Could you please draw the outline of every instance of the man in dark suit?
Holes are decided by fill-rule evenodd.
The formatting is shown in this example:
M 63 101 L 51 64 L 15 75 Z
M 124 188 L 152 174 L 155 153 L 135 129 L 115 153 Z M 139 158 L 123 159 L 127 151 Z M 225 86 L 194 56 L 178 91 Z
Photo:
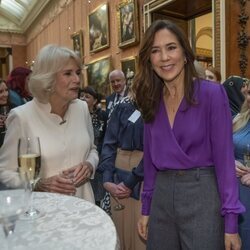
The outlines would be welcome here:
M 117 69 L 110 72 L 109 77 L 109 81 L 114 92 L 109 96 L 106 99 L 106 111 L 108 115 L 109 118 L 115 106 L 119 101 L 121 99 L 127 95 L 126 80 L 125 76 L 122 70 Z

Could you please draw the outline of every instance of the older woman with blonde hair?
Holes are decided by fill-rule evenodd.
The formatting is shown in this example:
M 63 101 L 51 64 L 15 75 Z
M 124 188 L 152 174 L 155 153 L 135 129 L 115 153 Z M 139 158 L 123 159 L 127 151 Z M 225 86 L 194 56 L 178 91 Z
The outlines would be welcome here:
M 62 193 L 63 194 L 72 194 L 90 201 L 94 203 L 94 197 L 89 178 L 93 178 L 98 161 L 98 156 L 94 142 L 92 123 L 87 104 L 77 98 L 80 85 L 81 75 L 81 62 L 79 57 L 71 50 L 67 48 L 54 45 L 48 45 L 41 49 L 35 62 L 32 74 L 29 81 L 29 89 L 33 96 L 33 100 L 11 111 L 7 120 L 7 131 L 4 144 L 0 151 L 0 179 L 6 186 L 14 186 L 18 184 L 16 172 L 17 168 L 17 143 L 19 137 L 30 136 L 39 136 L 41 145 L 41 164 L 40 179 L 36 186 L 36 190 L 41 191 Z

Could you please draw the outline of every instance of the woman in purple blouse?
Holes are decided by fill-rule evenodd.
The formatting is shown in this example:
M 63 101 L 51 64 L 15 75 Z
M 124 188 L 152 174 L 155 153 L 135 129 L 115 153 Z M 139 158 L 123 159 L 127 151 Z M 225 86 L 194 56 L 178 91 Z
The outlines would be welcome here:
M 194 66 L 194 56 L 187 39 L 180 29 L 173 23 L 169 21 L 158 20 L 153 23 L 146 32 L 139 53 L 139 70 L 134 85 L 138 105 L 142 113 L 145 122 L 144 133 L 144 184 L 142 196 L 142 215 L 138 225 L 139 234 L 147 241 L 147 249 L 157 250 L 168 249 L 173 250 L 186 249 L 199 250 L 240 249 L 241 242 L 238 233 L 237 223 L 238 215 L 245 210 L 238 197 L 238 186 L 236 178 L 233 152 L 231 116 L 227 97 L 222 86 L 198 78 Z

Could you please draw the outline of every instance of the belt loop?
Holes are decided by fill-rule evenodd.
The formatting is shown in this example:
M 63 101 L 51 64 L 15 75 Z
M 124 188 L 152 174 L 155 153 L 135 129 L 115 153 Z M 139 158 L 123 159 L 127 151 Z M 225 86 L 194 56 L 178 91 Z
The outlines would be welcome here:
M 197 168 L 196 171 L 196 180 L 199 181 L 200 177 L 200 168 Z

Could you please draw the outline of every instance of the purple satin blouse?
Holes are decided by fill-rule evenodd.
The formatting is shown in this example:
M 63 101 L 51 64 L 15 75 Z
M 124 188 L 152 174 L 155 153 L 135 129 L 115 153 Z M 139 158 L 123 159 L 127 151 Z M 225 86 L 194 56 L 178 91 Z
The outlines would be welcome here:
M 171 169 L 187 169 L 202 166 L 215 166 L 217 180 L 221 202 L 221 214 L 225 219 L 225 233 L 236 233 L 238 230 L 238 214 L 245 210 L 238 197 L 238 187 L 235 169 L 232 136 L 232 120 L 227 96 L 222 85 L 212 83 L 205 80 L 195 82 L 195 92 L 194 96 L 197 104 L 190 106 L 183 97 L 183 99 L 176 114 L 173 127 L 171 128 L 165 108 L 163 98 L 161 98 L 158 111 L 153 122 L 146 123 L 144 129 L 144 186 L 142 196 L 142 215 L 150 215 L 150 207 L 156 179 L 157 171 Z

